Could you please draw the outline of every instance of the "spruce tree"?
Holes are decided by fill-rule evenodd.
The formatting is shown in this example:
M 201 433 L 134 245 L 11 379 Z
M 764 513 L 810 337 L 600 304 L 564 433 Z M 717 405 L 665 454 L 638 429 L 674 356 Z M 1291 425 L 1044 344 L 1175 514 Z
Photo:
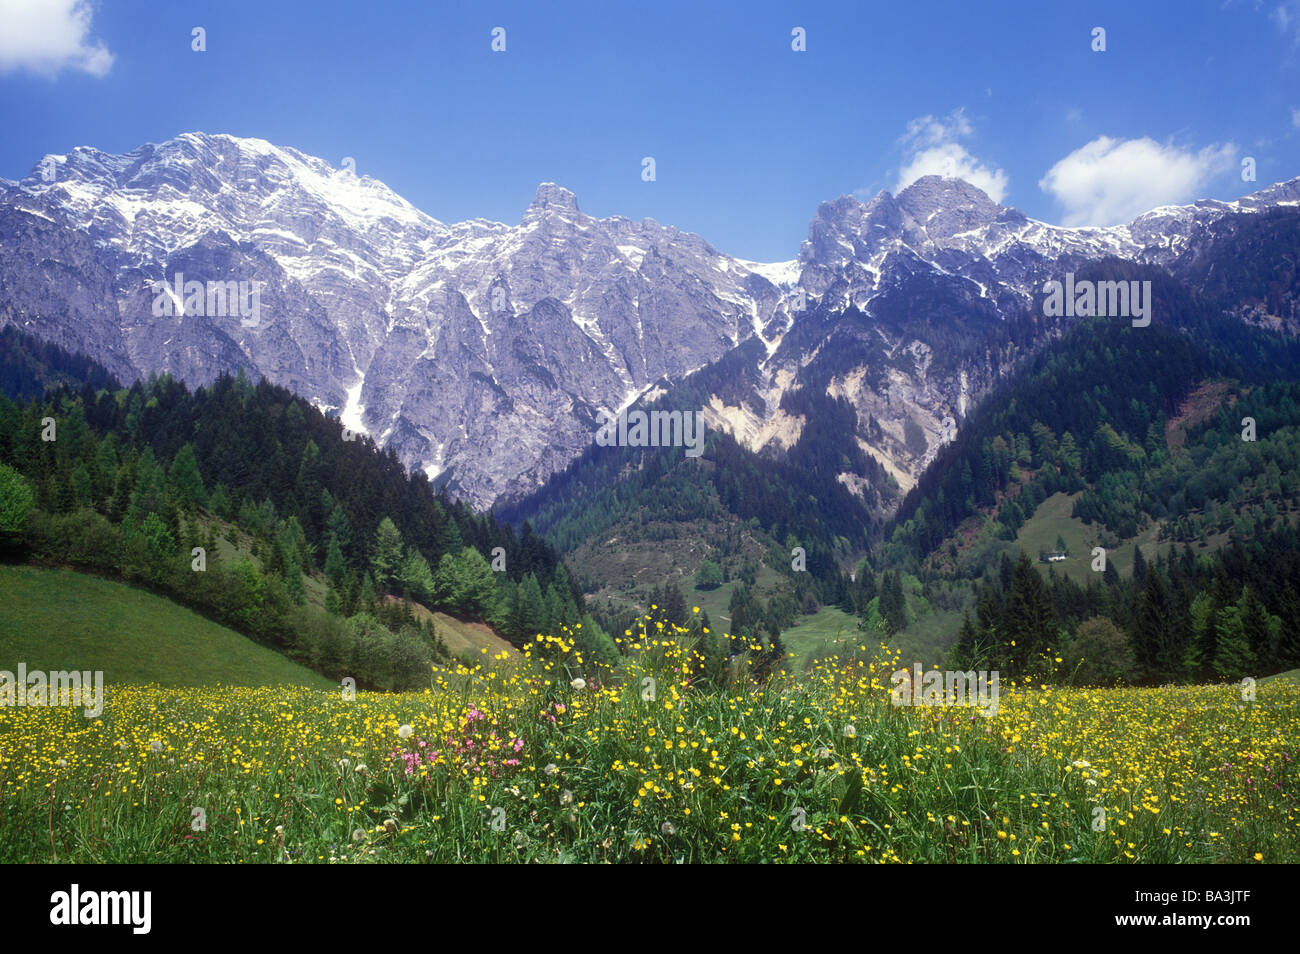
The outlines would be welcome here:
M 960 628 L 957 641 L 953 648 L 950 658 L 953 668 L 964 670 L 976 665 L 976 650 L 977 634 L 968 612 L 963 612 L 963 621 Z
M 1229 605 L 1218 614 L 1217 626 L 1219 631 L 1218 650 L 1213 662 L 1214 670 L 1223 678 L 1234 679 L 1256 675 L 1258 662 L 1250 647 L 1249 640 L 1242 622 L 1239 607 Z
M 366 572 L 362 579 L 360 591 L 357 600 L 356 612 L 371 613 L 375 611 L 377 600 L 376 589 L 370 573 Z
M 200 472 L 194 449 L 191 443 L 185 443 L 173 459 L 167 475 L 167 482 L 172 498 L 181 509 L 188 511 L 207 504 L 208 498 Z
M 1258 666 L 1269 667 L 1272 662 L 1271 618 L 1263 604 L 1256 595 L 1252 587 L 1246 584 L 1243 588 L 1241 597 L 1237 604 L 1243 630 L 1252 654 Z
M 401 568 L 404 548 L 401 535 L 391 518 L 385 516 L 379 523 L 372 548 L 370 564 L 374 575 L 374 584 L 379 592 L 391 592 Z
M 1151 570 L 1146 573 L 1145 582 L 1135 601 L 1132 641 L 1136 658 L 1152 677 L 1163 679 L 1180 675 L 1186 646 L 1179 638 L 1175 629 L 1173 608 L 1169 599 L 1167 587 L 1160 573 Z
M 337 534 L 330 532 L 328 541 L 327 556 L 324 569 L 325 575 L 334 587 L 339 587 L 346 572 L 346 566 Z
M 335 503 L 329 514 L 326 523 L 326 532 L 337 541 L 338 547 L 346 566 L 353 560 L 351 529 L 350 523 L 344 510 L 339 504 Z
M 1140 546 L 1135 546 L 1132 580 L 1139 587 L 1143 586 L 1147 573 L 1147 562 L 1143 554 Z
M 1012 583 L 1003 615 L 1006 643 L 1005 651 L 1015 673 L 1023 673 L 1036 666 L 1038 655 L 1053 647 L 1058 635 L 1058 626 L 1054 607 L 1041 577 L 1028 556 L 1022 552 L 1013 570 Z
M 306 601 L 306 594 L 303 582 L 303 576 L 301 568 L 295 555 L 290 554 L 285 561 L 285 584 L 287 593 L 295 605 L 302 606 Z
M 409 597 L 426 604 L 431 600 L 435 587 L 433 575 L 427 562 L 421 553 L 413 547 L 408 547 L 401 567 L 400 578 L 401 586 Z
M 128 515 L 138 520 L 143 520 L 148 514 L 160 512 L 166 503 L 165 475 L 158 463 L 151 447 L 146 446 L 140 457 L 136 478 L 127 511 Z

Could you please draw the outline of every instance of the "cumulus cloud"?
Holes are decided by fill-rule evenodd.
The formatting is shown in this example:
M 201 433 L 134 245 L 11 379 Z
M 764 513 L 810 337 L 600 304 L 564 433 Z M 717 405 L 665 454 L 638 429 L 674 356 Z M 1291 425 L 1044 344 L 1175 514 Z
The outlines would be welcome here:
M 972 136 L 974 129 L 961 108 L 942 119 L 929 115 L 911 120 L 899 142 L 903 145 L 904 158 L 894 190 L 895 194 L 923 176 L 932 175 L 960 178 L 980 188 L 995 202 L 1000 203 L 1007 192 L 1008 178 L 1003 169 L 992 170 L 969 152 L 958 140 Z
M 1101 136 L 1056 162 L 1039 183 L 1039 187 L 1056 198 L 1064 210 L 1062 224 L 1072 226 L 1121 224 L 1159 205 L 1183 204 L 1203 196 L 1205 188 L 1211 180 L 1234 166 L 1237 150 L 1233 144 L 1213 145 L 1194 152 L 1169 144 L 1162 145 L 1149 138 L 1122 140 Z
M 102 41 L 91 37 L 92 8 L 89 0 L 0 0 L 0 73 L 26 70 L 51 78 L 65 69 L 79 70 L 97 77 L 106 76 L 115 58 Z

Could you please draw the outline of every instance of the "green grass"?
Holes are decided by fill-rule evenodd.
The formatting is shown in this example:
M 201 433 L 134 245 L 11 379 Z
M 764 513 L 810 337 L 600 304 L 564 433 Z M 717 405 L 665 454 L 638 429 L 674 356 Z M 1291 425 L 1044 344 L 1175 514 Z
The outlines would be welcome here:
M 781 638 L 787 653 L 794 653 L 791 669 L 800 670 L 806 661 L 816 653 L 827 654 L 836 650 L 852 649 L 863 637 L 857 629 L 857 618 L 836 607 L 826 606 L 814 615 L 800 617 L 792 627 L 783 631 Z
M 250 686 L 293 685 L 314 688 L 333 688 L 335 684 L 277 653 L 164 598 L 122 584 L 69 570 L 0 565 L 0 669 L 13 672 L 21 661 L 31 670 L 103 670 L 105 683 L 115 684 L 155 682 L 168 687 L 229 685 Z
M 715 629 L 720 632 L 729 632 L 730 611 L 728 607 L 733 593 L 741 583 L 738 576 L 712 590 L 697 589 L 691 579 L 682 584 L 682 591 L 689 606 L 698 606 L 707 613 Z M 756 597 L 764 601 L 784 588 L 787 579 L 765 564 L 760 564 L 755 575 L 755 584 L 750 590 Z
M 1258 680 L 1259 683 L 1280 682 L 1287 682 L 1300 684 L 1300 669 L 1296 669 L 1262 678 Z
M 1290 762 L 1300 723 L 1300 685 L 1285 681 L 1261 685 L 1257 704 L 1243 704 L 1237 686 L 1101 689 L 1003 689 L 996 711 L 984 714 L 944 705 L 895 706 L 885 679 L 897 659 L 833 660 L 813 671 L 756 684 L 743 676 L 727 688 L 699 679 L 698 658 L 655 635 L 598 689 L 570 684 L 571 650 L 514 659 L 416 693 L 338 693 L 286 687 L 247 689 L 123 687 L 108 696 L 102 718 L 88 719 L 70 706 L 17 707 L 0 718 L 0 863 L 237 863 L 650 862 L 1207 863 L 1294 863 L 1300 856 L 1299 785 Z M 658 700 L 644 697 L 644 675 L 657 679 Z M 1262 769 L 1278 781 L 1266 789 L 1256 784 Z
M 1078 494 L 1057 493 L 1047 498 L 1021 528 L 1015 543 L 1036 562 L 1040 552 L 1055 550 L 1058 535 L 1066 542 L 1069 554 L 1068 559 L 1050 565 L 1056 573 L 1067 576 L 1084 587 L 1096 577 L 1091 567 L 1093 548 L 1099 544 L 1100 526 L 1086 524 L 1081 520 L 1070 515 Z M 1149 564 L 1160 554 L 1167 554 L 1171 544 L 1156 542 L 1160 524 L 1152 523 L 1134 538 L 1106 551 L 1107 561 L 1113 563 L 1121 577 L 1128 578 L 1132 574 L 1135 546 L 1140 545 Z M 1049 565 L 1036 563 L 1045 576 Z

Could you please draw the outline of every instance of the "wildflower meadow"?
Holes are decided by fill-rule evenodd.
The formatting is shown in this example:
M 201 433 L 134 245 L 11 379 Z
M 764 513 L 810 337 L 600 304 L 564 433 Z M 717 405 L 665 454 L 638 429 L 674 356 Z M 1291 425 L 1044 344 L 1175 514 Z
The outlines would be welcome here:
M 734 656 L 726 679 L 711 679 L 687 632 L 647 621 L 624 637 L 624 663 L 606 672 L 581 659 L 572 633 L 538 637 L 523 654 L 433 670 L 425 692 L 381 693 L 275 688 L 108 686 L 104 711 L 92 719 L 71 706 L 0 708 L 0 862 L 378 863 L 383 862 L 1231 862 L 1295 862 L 1299 857 L 1300 684 L 1264 682 L 1249 701 L 1237 685 L 1076 690 L 1039 683 L 1004 686 L 995 715 L 972 706 L 892 705 L 888 682 L 899 661 L 882 647 L 821 661 L 808 671 L 755 678 L 745 655 Z

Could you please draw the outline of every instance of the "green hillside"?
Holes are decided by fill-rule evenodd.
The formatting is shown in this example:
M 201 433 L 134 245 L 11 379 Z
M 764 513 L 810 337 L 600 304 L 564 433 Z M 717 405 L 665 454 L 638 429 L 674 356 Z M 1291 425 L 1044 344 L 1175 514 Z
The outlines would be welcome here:
M 1094 580 L 1092 549 L 1101 543 L 1100 528 L 1083 522 L 1080 518 L 1072 516 L 1072 509 L 1080 494 L 1058 492 L 1047 498 L 1017 532 L 1016 544 L 1035 560 L 1041 552 L 1055 551 L 1058 538 L 1063 539 L 1067 547 L 1067 559 L 1051 564 L 1055 572 L 1067 576 L 1083 587 Z M 1135 546 L 1141 545 L 1148 561 L 1154 560 L 1157 554 L 1167 555 L 1171 547 L 1170 543 L 1157 541 L 1160 524 L 1151 524 L 1135 537 L 1107 550 L 1106 557 L 1124 578 L 1132 577 Z M 1037 563 L 1038 570 L 1046 575 L 1048 564 Z M 1197 544 L 1198 552 L 1209 548 L 1204 544 Z M 1220 535 L 1213 541 L 1221 544 L 1226 539 Z
M 789 665 L 791 669 L 802 669 L 814 655 L 851 651 L 855 645 L 862 643 L 865 638 L 857 628 L 858 619 L 835 606 L 828 606 L 820 609 L 816 614 L 800 616 L 793 626 L 782 631 L 781 639 L 786 651 L 793 654 L 794 658 Z
M 327 689 L 336 685 L 285 657 L 164 598 L 121 584 L 69 570 L 0 564 L 0 669 L 13 672 L 21 661 L 31 670 L 103 670 L 105 683 L 158 683 L 165 686 L 262 685 L 290 685 Z

